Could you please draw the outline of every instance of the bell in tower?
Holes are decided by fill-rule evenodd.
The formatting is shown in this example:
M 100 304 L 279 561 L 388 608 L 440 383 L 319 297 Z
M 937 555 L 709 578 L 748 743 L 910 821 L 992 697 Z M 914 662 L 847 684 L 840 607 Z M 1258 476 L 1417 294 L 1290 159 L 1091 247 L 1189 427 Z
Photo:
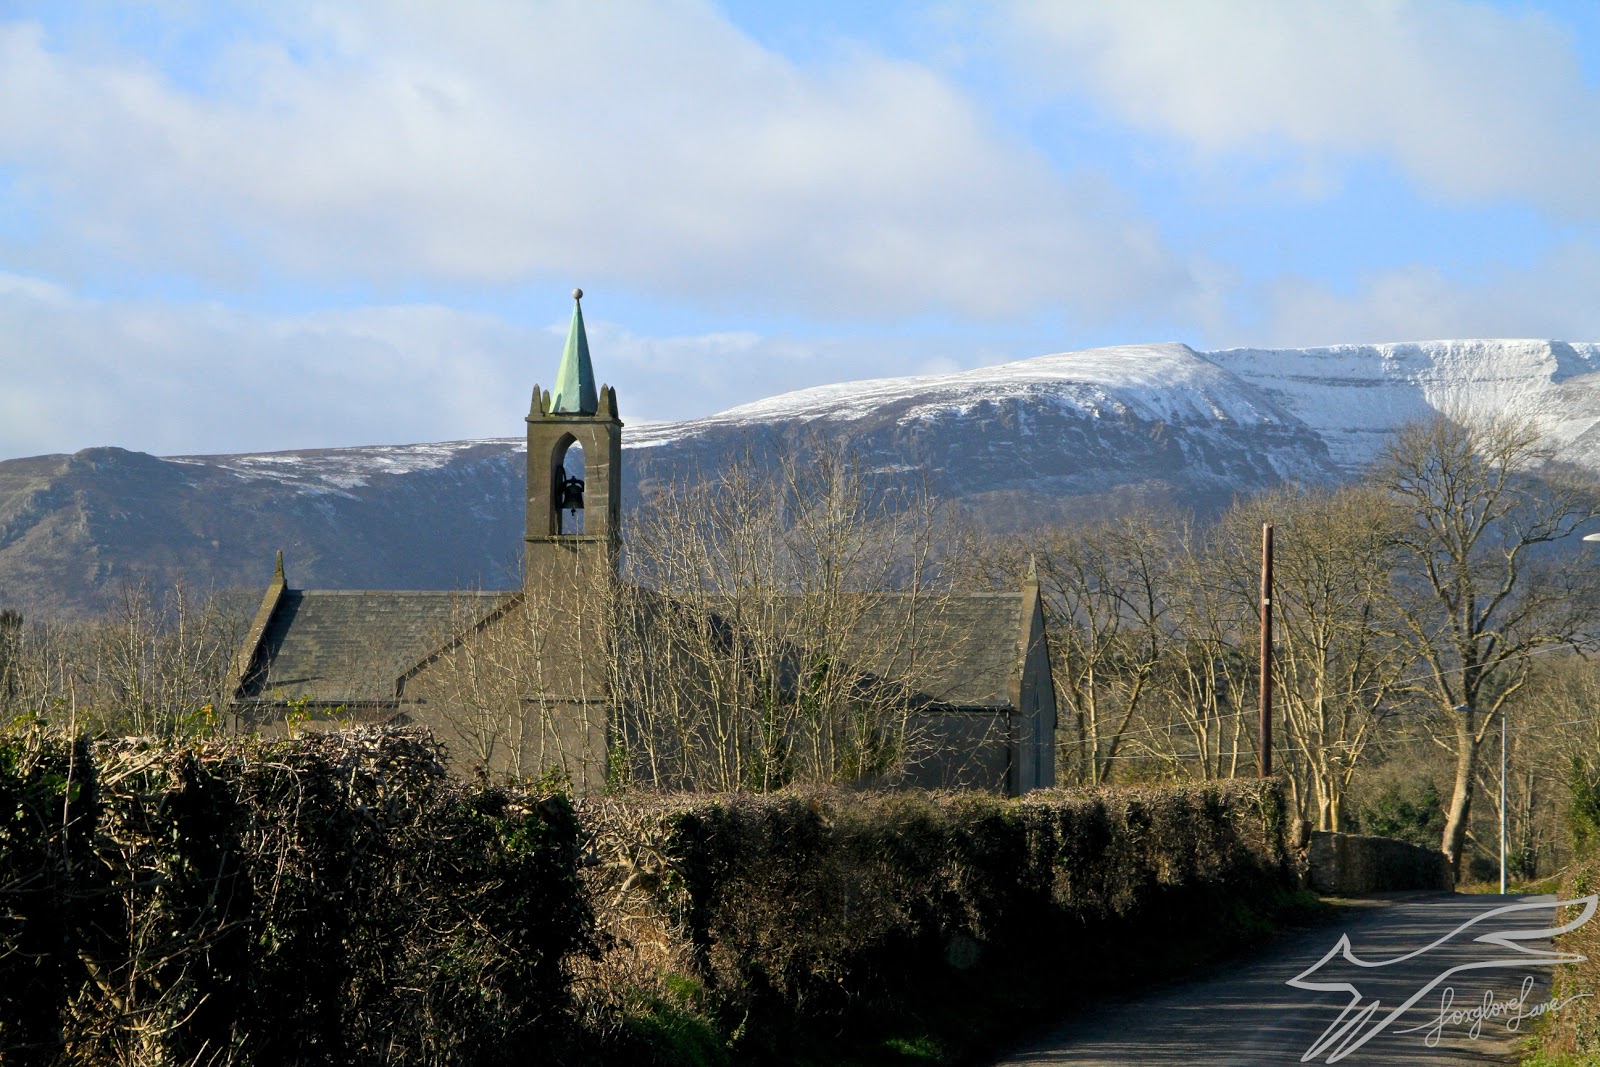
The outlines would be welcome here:
M 558 534 L 564 536 L 579 535 L 583 534 L 584 488 L 582 447 L 574 441 L 569 448 L 557 476 L 557 484 L 554 495 L 556 502 Z

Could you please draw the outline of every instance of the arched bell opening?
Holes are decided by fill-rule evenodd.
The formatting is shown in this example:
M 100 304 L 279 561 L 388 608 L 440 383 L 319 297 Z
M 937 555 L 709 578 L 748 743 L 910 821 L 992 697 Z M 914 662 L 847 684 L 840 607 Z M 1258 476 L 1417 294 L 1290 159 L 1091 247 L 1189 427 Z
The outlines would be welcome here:
M 553 484 L 551 497 L 553 514 L 551 528 L 558 535 L 569 536 L 582 535 L 584 531 L 585 454 L 582 444 L 570 435 L 566 435 L 558 444 L 553 457 L 552 468 Z

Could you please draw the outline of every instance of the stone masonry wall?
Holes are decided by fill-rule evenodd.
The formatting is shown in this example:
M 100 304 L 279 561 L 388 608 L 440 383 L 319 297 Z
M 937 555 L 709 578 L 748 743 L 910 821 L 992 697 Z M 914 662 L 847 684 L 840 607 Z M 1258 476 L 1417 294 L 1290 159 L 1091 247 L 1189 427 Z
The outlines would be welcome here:
M 1309 885 L 1319 893 L 1342 896 L 1355 896 L 1369 893 L 1408 890 L 1454 890 L 1454 877 L 1448 859 L 1442 852 L 1387 838 L 1317 831 L 1309 835 Z

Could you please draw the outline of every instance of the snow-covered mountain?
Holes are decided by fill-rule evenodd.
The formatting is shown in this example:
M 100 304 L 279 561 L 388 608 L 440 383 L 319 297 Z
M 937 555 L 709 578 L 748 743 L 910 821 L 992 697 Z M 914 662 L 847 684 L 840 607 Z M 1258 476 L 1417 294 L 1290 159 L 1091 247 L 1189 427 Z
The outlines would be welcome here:
M 702 469 L 733 446 L 794 447 L 809 438 L 843 439 L 881 470 L 917 469 L 939 495 L 983 504 L 987 512 L 1017 524 L 1037 515 L 1101 508 L 1153 497 L 1202 504 L 1284 480 L 1323 480 L 1337 476 L 1324 443 L 1267 393 L 1178 343 L 1119 347 L 1054 355 L 958 373 L 845 383 L 788 393 L 694 421 L 645 427 L 625 435 L 625 457 L 636 466 L 644 485 L 670 480 L 697 462 Z
M 624 432 L 624 483 L 629 504 L 737 456 L 843 440 L 887 477 L 913 477 L 1000 525 L 1017 525 L 1161 500 L 1212 509 L 1236 494 L 1288 481 L 1327 482 L 1351 476 L 1375 455 L 1392 428 L 1434 411 L 1520 415 L 1535 420 L 1564 459 L 1600 471 L 1600 345 L 1526 340 L 1478 340 L 1284 350 L 1195 351 L 1181 344 L 1132 345 L 1064 353 L 959 373 L 846 383 L 793 392 L 688 422 L 630 425 Z M 0 605 L 92 608 L 119 580 L 144 574 L 161 584 L 180 571 L 202 585 L 261 585 L 270 572 L 273 549 L 284 548 L 292 584 L 338 588 L 440 588 L 511 585 L 520 550 L 524 465 L 520 436 L 478 441 L 162 459 L 109 447 L 0 463 Z M 506 412 L 507 429 L 520 428 L 521 411 Z
M 1439 411 L 1469 417 L 1510 414 L 1534 420 L 1563 458 L 1600 471 L 1600 443 L 1591 431 L 1600 417 L 1600 345 L 1537 340 L 1464 340 L 1280 350 L 1236 349 L 1205 353 L 1204 358 L 1241 380 L 1257 387 L 1319 436 L 1343 470 L 1351 474 L 1372 459 L 1394 427 Z

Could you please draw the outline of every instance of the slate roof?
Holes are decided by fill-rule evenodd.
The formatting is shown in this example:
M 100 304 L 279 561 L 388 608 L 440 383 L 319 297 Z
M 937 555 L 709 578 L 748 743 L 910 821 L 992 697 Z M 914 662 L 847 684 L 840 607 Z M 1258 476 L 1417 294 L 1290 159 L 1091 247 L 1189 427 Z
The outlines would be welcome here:
M 852 658 L 858 666 L 890 679 L 903 678 L 914 686 L 913 703 L 931 702 L 959 707 L 1002 707 L 1011 704 L 1010 686 L 1022 667 L 1020 656 L 1022 594 L 1016 592 L 922 597 L 916 615 L 920 632 L 908 635 L 902 633 L 908 613 L 898 597 L 882 597 L 865 612 L 852 639 Z
M 241 699 L 278 701 L 307 696 L 328 705 L 395 702 L 399 678 L 429 655 L 519 594 L 506 592 L 358 591 L 285 590 L 265 627 L 255 653 L 254 670 L 242 688 Z M 1020 669 L 1021 593 L 922 595 L 915 605 L 904 595 L 873 595 L 859 610 L 846 641 L 850 668 L 886 681 L 908 684 L 911 703 L 959 708 L 999 708 L 1011 705 L 1011 686 Z
M 885 681 L 910 685 L 907 697 L 914 704 L 969 708 L 999 708 L 1011 705 L 1011 686 L 1021 670 L 1022 593 L 946 594 L 908 594 L 868 594 L 862 603 L 841 606 L 855 618 L 845 623 L 852 631 L 846 635 L 844 655 L 852 669 Z M 778 615 L 801 616 L 816 609 L 799 596 L 774 596 L 771 610 Z M 729 621 L 736 613 L 731 601 L 717 613 Z M 786 611 L 784 601 L 795 605 Z
M 285 590 L 257 646 L 255 669 L 240 694 L 246 699 L 292 699 L 304 695 L 326 703 L 361 703 L 395 701 L 397 682 L 403 673 L 516 594 L 499 592 L 366 591 Z

